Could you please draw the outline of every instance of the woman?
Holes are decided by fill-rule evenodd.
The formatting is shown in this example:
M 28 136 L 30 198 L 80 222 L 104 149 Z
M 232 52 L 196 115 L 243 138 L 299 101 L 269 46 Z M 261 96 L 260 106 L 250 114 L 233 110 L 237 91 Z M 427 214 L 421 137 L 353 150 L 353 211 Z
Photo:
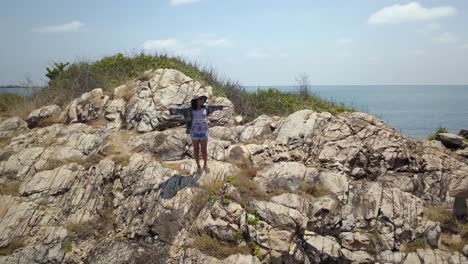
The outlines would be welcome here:
M 186 132 L 191 135 L 193 148 L 194 148 L 194 154 L 197 166 L 199 171 L 201 170 L 200 161 L 199 163 L 200 155 L 200 149 L 201 147 L 202 157 L 204 161 L 204 171 L 209 172 L 207 161 L 208 128 L 208 122 L 207 117 L 211 112 L 219 110 L 223 110 L 224 107 L 220 105 L 212 106 L 207 106 L 206 102 L 208 97 L 204 94 L 193 97 L 191 101 L 191 106 L 190 108 L 178 106 L 173 106 L 169 108 L 170 115 L 180 115 L 184 116 L 186 123 L 187 128 Z
M 194 154 L 197 167 L 199 171 L 201 170 L 199 153 L 201 147 L 202 156 L 204 163 L 203 169 L 207 172 L 209 172 L 207 161 L 207 155 L 208 133 L 208 124 L 207 117 L 209 113 L 208 109 L 205 105 L 207 97 L 203 95 L 197 96 L 191 101 L 192 110 L 191 117 L 191 122 L 189 122 L 191 138 L 192 138 L 192 143 L 194 150 Z

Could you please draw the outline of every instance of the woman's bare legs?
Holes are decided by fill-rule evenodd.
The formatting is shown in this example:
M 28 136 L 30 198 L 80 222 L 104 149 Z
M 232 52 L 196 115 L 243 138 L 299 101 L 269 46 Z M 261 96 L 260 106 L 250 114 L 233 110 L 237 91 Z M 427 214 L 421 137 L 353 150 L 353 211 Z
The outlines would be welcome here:
M 202 139 L 200 140 L 202 156 L 204 161 L 204 169 L 206 170 L 208 169 L 207 160 L 207 147 L 208 139 L 206 138 L 207 139 Z
M 199 160 L 200 159 L 199 154 L 200 140 L 193 140 L 192 138 L 192 144 L 194 149 L 194 153 L 195 159 L 197 166 L 198 170 L 202 169 L 201 168 Z

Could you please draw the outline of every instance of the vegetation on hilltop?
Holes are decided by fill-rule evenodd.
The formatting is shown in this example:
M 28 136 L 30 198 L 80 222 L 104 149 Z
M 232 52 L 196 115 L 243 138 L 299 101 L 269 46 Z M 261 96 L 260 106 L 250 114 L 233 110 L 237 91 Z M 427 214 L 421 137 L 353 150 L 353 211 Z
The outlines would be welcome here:
M 354 110 L 343 106 L 327 101 L 310 94 L 301 94 L 285 93 L 274 89 L 262 90 L 252 93 L 248 92 L 236 82 L 218 76 L 212 68 L 203 67 L 180 58 L 163 55 L 153 55 L 141 54 L 134 56 L 128 56 L 120 53 L 113 56 L 106 57 L 94 62 L 77 62 L 69 64 L 65 63 L 54 64 L 56 68 L 48 69 L 49 85 L 39 92 L 23 100 L 18 98 L 12 103 L 11 99 L 6 100 L 0 95 L 0 100 L 5 106 L 0 105 L 0 110 L 5 115 L 9 116 L 18 115 L 24 118 L 34 109 L 51 104 L 65 105 L 78 96 L 95 88 L 103 88 L 105 93 L 110 94 L 113 88 L 132 79 L 138 78 L 145 71 L 149 69 L 170 68 L 178 70 L 205 85 L 212 85 L 215 96 L 225 96 L 233 102 L 236 113 L 244 116 L 247 120 L 251 120 L 261 114 L 284 116 L 301 109 L 309 109 L 317 111 L 326 111 L 334 113 Z

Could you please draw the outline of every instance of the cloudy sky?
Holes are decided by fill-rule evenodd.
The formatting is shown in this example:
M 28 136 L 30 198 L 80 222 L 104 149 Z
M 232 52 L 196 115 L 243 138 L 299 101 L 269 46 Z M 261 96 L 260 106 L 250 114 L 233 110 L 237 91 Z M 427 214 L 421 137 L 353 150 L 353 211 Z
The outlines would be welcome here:
M 27 77 L 37 82 L 45 82 L 45 68 L 55 62 L 93 60 L 120 52 L 131 54 L 143 51 L 150 53 L 157 51 L 183 56 L 190 60 L 214 67 L 218 72 L 245 85 L 283 85 L 294 84 L 295 77 L 303 73 L 309 74 L 312 84 L 468 84 L 468 0 L 422 0 L 418 1 L 370 0 L 329 0 L 325 1 L 299 0 L 158 0 L 119 1 L 115 0 L 82 0 L 78 1 L 54 0 L 0 0 L 0 84 L 20 83 Z

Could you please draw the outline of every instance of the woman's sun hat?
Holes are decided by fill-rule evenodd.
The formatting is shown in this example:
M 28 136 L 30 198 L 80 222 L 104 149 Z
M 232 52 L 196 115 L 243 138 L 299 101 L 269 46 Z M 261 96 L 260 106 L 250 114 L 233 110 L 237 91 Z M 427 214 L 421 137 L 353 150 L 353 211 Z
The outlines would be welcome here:
M 197 94 L 193 97 L 192 102 L 199 99 L 199 98 L 203 98 L 205 102 L 206 102 L 208 98 L 208 94 L 206 93 L 199 93 Z

